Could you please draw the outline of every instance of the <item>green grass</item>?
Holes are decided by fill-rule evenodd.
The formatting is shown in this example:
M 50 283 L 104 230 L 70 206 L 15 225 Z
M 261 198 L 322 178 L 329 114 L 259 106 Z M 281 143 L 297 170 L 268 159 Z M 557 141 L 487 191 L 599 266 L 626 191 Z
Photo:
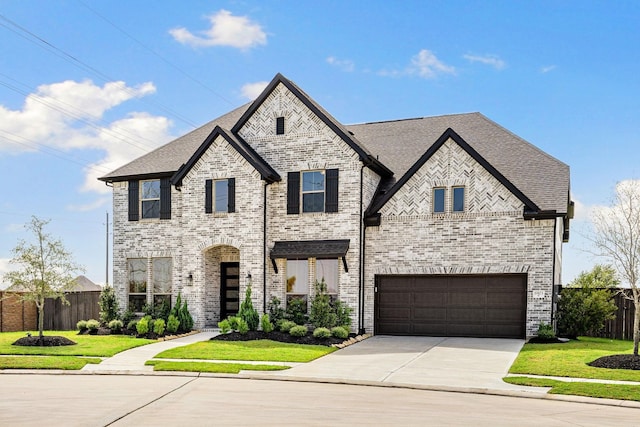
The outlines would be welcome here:
M 0 356 L 0 369 L 51 369 L 74 370 L 80 370 L 87 364 L 98 364 L 102 360 L 98 358 L 86 358 L 71 356 Z
M 608 384 L 585 382 L 567 382 L 549 379 L 539 378 L 515 377 L 505 377 L 504 381 L 511 384 L 540 387 L 552 387 L 549 393 L 552 394 L 573 395 L 600 398 L 604 398 L 620 400 L 627 400 L 640 401 L 640 386 L 634 385 Z
M 586 364 L 604 356 L 618 354 L 632 353 L 634 342 L 599 338 L 581 337 L 579 340 L 561 344 L 525 344 L 509 371 L 512 374 L 527 374 L 547 376 L 569 377 L 631 381 L 640 381 L 640 371 L 628 370 L 620 370 L 590 367 Z
M 138 339 L 130 336 L 116 335 L 77 335 L 77 331 L 45 331 L 45 335 L 54 336 L 63 336 L 77 343 L 77 345 L 52 347 L 24 346 L 14 346 L 11 344 L 20 338 L 25 336 L 27 332 L 10 332 L 0 333 L 0 355 L 27 355 L 84 356 L 109 357 L 125 350 L 155 342 L 155 340 L 143 339 Z M 37 335 L 37 332 L 31 332 L 32 335 Z
M 289 366 L 271 365 L 261 365 L 249 364 L 227 363 L 201 362 L 182 362 L 170 361 L 151 360 L 144 364 L 154 366 L 154 371 L 173 371 L 192 372 L 225 373 L 236 374 L 243 370 L 266 371 L 276 371 L 289 369 Z
M 308 362 L 335 351 L 337 348 L 317 345 L 304 345 L 284 343 L 268 340 L 242 341 L 221 341 L 211 340 L 165 351 L 157 355 L 156 358 L 183 359 L 226 360 L 299 362 Z

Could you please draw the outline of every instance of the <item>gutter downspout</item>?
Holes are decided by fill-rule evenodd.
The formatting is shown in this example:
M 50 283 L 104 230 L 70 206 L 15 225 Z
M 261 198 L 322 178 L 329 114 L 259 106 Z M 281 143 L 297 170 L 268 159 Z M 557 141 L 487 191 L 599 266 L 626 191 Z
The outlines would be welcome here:
M 554 316 L 554 310 L 557 299 L 556 291 L 555 274 L 556 270 L 557 250 L 557 230 L 558 218 L 554 219 L 553 246 L 553 253 L 552 276 L 552 295 L 551 314 L 550 325 L 554 325 L 554 329 L 555 331 Z
M 364 279 L 365 257 L 365 235 L 366 231 L 363 226 L 364 225 L 363 210 L 363 171 L 366 165 L 363 161 L 360 172 L 360 206 L 359 225 L 360 241 L 359 247 L 360 251 L 359 286 L 358 300 L 359 307 L 358 334 L 361 335 L 365 333 L 364 322 Z
M 267 188 L 269 183 L 265 181 L 263 188 L 263 314 L 265 314 L 267 310 L 267 281 L 266 283 L 267 275 L 267 270 L 268 266 L 266 254 L 267 254 Z

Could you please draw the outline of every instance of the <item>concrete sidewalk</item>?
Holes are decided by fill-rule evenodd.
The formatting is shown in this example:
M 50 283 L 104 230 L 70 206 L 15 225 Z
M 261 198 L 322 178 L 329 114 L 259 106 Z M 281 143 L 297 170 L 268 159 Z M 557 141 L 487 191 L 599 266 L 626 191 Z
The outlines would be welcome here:
M 104 360 L 99 364 L 88 364 L 83 367 L 82 371 L 90 371 L 108 373 L 114 373 L 125 372 L 129 373 L 138 372 L 153 372 L 153 366 L 145 366 L 145 362 L 153 358 L 158 354 L 166 350 L 202 341 L 206 341 L 219 334 L 219 332 L 202 332 L 171 340 L 150 344 L 124 351 Z

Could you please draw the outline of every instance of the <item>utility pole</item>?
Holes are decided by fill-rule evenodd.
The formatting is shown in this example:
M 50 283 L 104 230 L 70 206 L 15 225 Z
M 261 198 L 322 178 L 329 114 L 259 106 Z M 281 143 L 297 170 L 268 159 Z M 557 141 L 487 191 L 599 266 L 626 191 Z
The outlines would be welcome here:
M 106 276 L 105 286 L 106 288 L 109 284 L 109 214 L 110 213 L 106 212 L 106 266 L 105 270 Z

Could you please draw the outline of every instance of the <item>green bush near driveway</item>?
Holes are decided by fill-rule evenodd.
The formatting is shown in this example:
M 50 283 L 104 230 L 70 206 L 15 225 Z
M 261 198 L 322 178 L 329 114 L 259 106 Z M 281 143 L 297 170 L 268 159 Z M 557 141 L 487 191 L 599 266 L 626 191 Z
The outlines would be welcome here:
M 547 376 L 569 377 L 613 380 L 640 381 L 640 371 L 599 368 L 588 366 L 589 363 L 603 356 L 618 354 L 631 354 L 633 349 L 633 342 L 600 338 L 582 337 L 576 340 L 561 344 L 525 344 L 509 371 L 512 374 L 527 374 Z
M 284 362 L 308 362 L 335 351 L 337 348 L 317 345 L 303 345 L 277 342 L 270 340 L 236 341 L 224 341 L 210 340 L 168 350 L 156 355 L 155 358 L 181 359 L 228 360 L 273 361 Z
M 227 363 L 203 362 L 184 362 L 168 361 L 152 360 L 146 362 L 146 365 L 154 366 L 154 371 L 171 371 L 192 372 L 225 373 L 236 374 L 243 370 L 262 371 L 276 371 L 289 369 L 291 367 L 279 365 L 263 365 L 249 364 Z

